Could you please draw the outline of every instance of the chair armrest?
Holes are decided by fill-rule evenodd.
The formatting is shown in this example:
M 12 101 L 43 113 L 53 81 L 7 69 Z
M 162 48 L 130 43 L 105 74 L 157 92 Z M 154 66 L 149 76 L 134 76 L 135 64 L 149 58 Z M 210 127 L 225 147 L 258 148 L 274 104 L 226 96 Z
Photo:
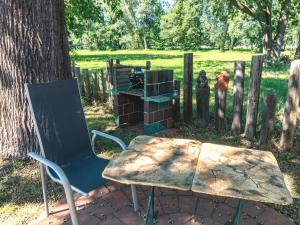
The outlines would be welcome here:
M 64 187 L 65 185 L 70 187 L 70 184 L 68 179 L 64 172 L 61 168 L 60 166 L 36 153 L 32 152 L 29 152 L 28 155 L 29 156 L 34 159 L 41 163 L 42 164 L 50 168 L 56 173 L 59 178 L 59 179 L 54 178 L 54 177 L 49 174 L 50 177 L 55 181 L 62 184 Z
M 96 130 L 92 130 L 91 133 L 93 134 L 92 141 L 93 150 L 94 150 L 95 144 L 95 138 L 98 136 L 100 136 L 114 141 L 119 144 L 123 151 L 125 151 L 127 148 L 126 144 L 119 138 Z

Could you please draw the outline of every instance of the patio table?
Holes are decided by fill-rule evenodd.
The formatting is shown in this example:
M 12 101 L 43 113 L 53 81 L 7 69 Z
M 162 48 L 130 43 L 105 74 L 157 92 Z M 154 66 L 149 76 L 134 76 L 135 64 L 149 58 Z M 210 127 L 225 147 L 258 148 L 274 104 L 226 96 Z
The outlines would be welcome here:
M 293 200 L 285 184 L 283 177 L 276 160 L 272 153 L 268 151 L 253 150 L 214 144 L 204 143 L 194 140 L 156 137 L 141 135 L 133 139 L 128 147 L 128 151 L 124 151 L 110 162 L 102 173 L 102 177 L 125 184 L 131 184 L 151 186 L 148 202 L 148 206 L 144 224 L 154 224 L 157 213 L 154 207 L 154 187 L 162 187 L 208 194 L 226 197 L 231 197 L 239 199 L 232 221 L 226 224 L 240 224 L 240 217 L 242 204 L 242 200 L 249 200 L 286 205 L 291 204 Z M 149 219 L 151 208 L 152 210 L 152 215 Z

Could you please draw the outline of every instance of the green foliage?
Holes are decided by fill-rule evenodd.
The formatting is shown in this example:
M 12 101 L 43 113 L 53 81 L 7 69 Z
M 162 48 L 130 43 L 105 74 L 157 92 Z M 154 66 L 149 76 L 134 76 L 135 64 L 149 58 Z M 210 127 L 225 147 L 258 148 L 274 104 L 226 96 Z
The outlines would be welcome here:
M 130 49 L 183 49 L 181 50 L 208 48 L 217 48 L 223 51 L 236 48 L 250 48 L 253 50 L 261 52 L 263 48 L 263 43 L 262 39 L 264 31 L 271 28 L 274 38 L 274 43 L 277 43 L 275 39 L 277 32 L 278 21 L 283 12 L 288 12 L 287 16 L 288 20 L 283 48 L 296 45 L 298 41 L 299 20 L 299 14 L 297 14 L 297 8 L 299 4 L 298 0 L 261 1 L 245 0 L 247 1 L 231 0 L 224 1 L 220 0 L 209 1 L 205 0 L 175 0 L 173 5 L 172 1 L 162 0 L 89 0 L 85 1 L 73 0 L 65 0 L 66 15 L 66 19 L 69 36 L 70 45 L 72 49 L 92 49 L 107 50 Z M 262 12 L 263 7 L 271 5 L 272 15 L 272 23 L 270 28 L 265 24 Z M 249 11 L 247 14 L 232 3 L 236 1 L 242 3 Z M 284 6 L 288 9 L 283 11 Z

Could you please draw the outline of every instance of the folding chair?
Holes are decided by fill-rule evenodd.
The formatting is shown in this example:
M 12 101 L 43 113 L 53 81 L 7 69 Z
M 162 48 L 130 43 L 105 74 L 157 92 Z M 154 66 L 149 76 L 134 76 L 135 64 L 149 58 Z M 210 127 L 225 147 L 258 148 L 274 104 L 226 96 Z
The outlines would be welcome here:
M 49 215 L 45 169 L 52 180 L 63 185 L 71 216 L 72 223 L 75 225 L 79 224 L 73 197 L 72 191 L 78 192 L 82 195 L 87 196 L 90 191 L 104 184 L 107 181 L 101 177 L 101 173 L 104 169 L 109 161 L 105 159 L 97 157 L 94 151 L 94 147 L 95 137 L 100 136 L 112 140 L 119 144 L 122 150 L 126 150 L 127 147 L 121 139 L 99 131 L 93 130 L 92 142 L 91 142 L 81 102 L 77 79 L 38 84 L 25 84 L 25 88 L 35 127 L 42 155 L 32 152 L 27 155 L 40 162 L 40 167 L 43 195 L 47 216 Z M 134 205 L 134 210 L 138 211 L 138 205 L 135 186 L 131 185 L 132 196 Z

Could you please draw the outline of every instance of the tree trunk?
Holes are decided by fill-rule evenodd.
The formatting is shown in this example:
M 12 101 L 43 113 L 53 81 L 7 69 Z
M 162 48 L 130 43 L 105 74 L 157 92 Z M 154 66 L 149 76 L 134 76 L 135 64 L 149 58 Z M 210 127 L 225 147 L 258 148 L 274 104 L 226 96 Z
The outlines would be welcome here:
M 291 150 L 293 147 L 296 128 L 297 119 L 299 102 L 300 94 L 300 60 L 296 60 L 291 62 L 290 75 L 288 83 L 288 88 L 287 99 L 285 103 L 284 113 L 282 123 L 282 132 L 280 140 L 280 149 L 283 150 Z
M 273 59 L 277 61 L 278 60 L 280 60 L 281 52 L 282 49 L 284 45 L 284 40 L 286 29 L 287 24 L 288 20 L 287 16 L 288 14 L 288 9 L 290 5 L 290 1 L 288 0 L 282 5 L 278 22 L 277 26 L 276 33 L 273 43 L 274 44 L 273 49 Z
M 272 7 L 272 3 L 270 1 L 270 5 L 265 6 L 263 10 L 264 19 L 263 30 L 263 48 L 265 57 L 267 61 L 270 61 L 272 58 L 273 38 L 272 40 L 272 16 L 271 11 Z
M 256 130 L 258 111 L 260 92 L 260 88 L 261 78 L 263 66 L 263 56 L 258 55 L 256 56 L 252 56 L 249 87 L 248 96 L 248 105 L 246 117 L 245 134 L 246 138 L 253 138 L 256 134 Z
M 295 60 L 298 59 L 300 59 L 300 30 L 298 33 L 298 43 L 295 54 Z
M 25 83 L 35 83 L 52 81 L 71 78 L 71 73 L 70 62 L 67 43 L 64 10 L 64 1 L 30 0 L 2 0 L 0 3 L 0 65 L 0 146 L 1 156 L 6 157 L 24 156 L 29 151 L 38 151 L 37 139 L 35 135 L 31 115 L 25 95 L 24 86 Z

